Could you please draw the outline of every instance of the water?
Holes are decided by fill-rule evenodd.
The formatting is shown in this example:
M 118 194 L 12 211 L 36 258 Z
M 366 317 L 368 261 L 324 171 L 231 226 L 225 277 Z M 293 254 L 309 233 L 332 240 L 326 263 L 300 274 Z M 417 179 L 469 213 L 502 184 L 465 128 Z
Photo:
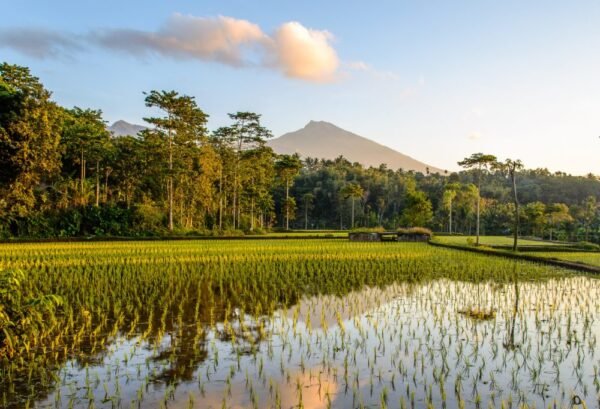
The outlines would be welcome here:
M 94 353 L 88 350 L 51 371 L 53 379 L 46 391 L 22 381 L 19 387 L 20 402 L 14 401 L 8 406 L 25 407 L 28 395 L 36 397 L 35 407 L 76 407 L 261 408 L 456 407 L 517 407 L 526 404 L 530 407 L 578 407 L 579 399 L 590 408 L 599 406 L 599 382 L 600 350 L 596 342 L 600 332 L 600 281 L 586 276 L 569 276 L 541 281 L 524 281 L 517 283 L 471 283 L 442 279 L 416 283 L 399 282 L 382 288 L 366 288 L 343 296 L 323 295 L 301 298 L 297 304 L 266 315 L 245 313 L 240 307 L 227 311 L 212 311 L 209 318 L 196 322 L 192 318 L 172 324 L 165 334 L 126 333 L 117 331 Z M 471 309 L 493 313 L 491 319 L 476 319 L 463 312 Z M 254 311 L 251 305 L 245 305 L 245 311 Z

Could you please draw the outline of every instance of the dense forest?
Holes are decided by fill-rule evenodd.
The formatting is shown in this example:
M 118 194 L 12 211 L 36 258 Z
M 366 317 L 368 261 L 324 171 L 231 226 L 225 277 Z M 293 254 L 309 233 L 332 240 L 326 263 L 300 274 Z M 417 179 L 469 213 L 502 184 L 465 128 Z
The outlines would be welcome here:
M 381 166 L 367 168 L 344 159 L 326 160 L 275 154 L 266 144 L 272 133 L 261 124 L 261 115 L 250 112 L 232 112 L 230 125 L 209 131 L 208 118 L 193 98 L 173 91 L 149 91 L 139 98 L 155 116 L 144 118 L 149 127 L 137 135 L 115 137 L 108 131 L 100 110 L 62 107 L 51 99 L 51 93 L 27 68 L 3 63 L 0 67 L 0 237 L 139 236 L 177 234 L 258 234 L 270 229 L 347 229 L 355 227 L 376 227 L 427 226 L 439 232 L 474 234 L 479 207 L 481 234 L 510 234 L 515 228 L 515 216 L 520 222 L 520 234 L 558 239 L 600 240 L 600 179 L 594 175 L 574 176 L 542 169 L 526 170 L 518 160 L 499 161 L 491 155 L 474 155 L 462 162 L 463 171 L 449 174 L 424 174 Z

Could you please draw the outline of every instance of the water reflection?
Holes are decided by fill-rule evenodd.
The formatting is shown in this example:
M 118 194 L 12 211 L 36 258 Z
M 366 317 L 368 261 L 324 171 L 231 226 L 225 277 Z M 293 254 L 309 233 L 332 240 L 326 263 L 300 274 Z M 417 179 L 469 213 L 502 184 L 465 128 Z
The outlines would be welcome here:
M 170 323 L 164 333 L 148 331 L 150 327 L 161 328 L 153 317 L 135 333 L 120 332 L 104 338 L 103 347 L 92 353 L 90 349 L 59 367 L 48 386 L 49 395 L 42 397 L 34 384 L 29 390 L 38 407 L 107 407 L 229 408 L 426 407 L 516 407 L 525 403 L 539 407 L 568 407 L 580 397 L 590 408 L 598 404 L 600 354 L 596 339 L 600 334 L 600 285 L 597 279 L 581 276 L 552 279 L 542 282 L 470 283 L 441 279 L 418 283 L 395 283 L 382 287 L 368 287 L 339 297 L 325 294 L 300 298 L 297 304 L 285 306 L 267 314 L 257 314 L 255 305 L 233 307 L 224 301 L 222 307 L 203 314 L 173 314 L 181 321 Z M 472 307 L 496 312 L 494 319 L 479 319 L 458 312 Z M 8 407 L 24 407 L 26 400 L 6 402 Z

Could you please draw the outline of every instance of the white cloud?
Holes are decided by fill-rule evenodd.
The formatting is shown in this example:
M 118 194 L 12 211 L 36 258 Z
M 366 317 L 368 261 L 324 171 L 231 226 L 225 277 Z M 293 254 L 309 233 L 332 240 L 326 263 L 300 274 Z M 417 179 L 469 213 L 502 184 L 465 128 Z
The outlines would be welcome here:
M 198 17 L 175 14 L 158 31 L 144 31 L 123 29 L 95 31 L 91 36 L 93 42 L 107 48 L 117 50 L 138 56 L 149 54 L 158 54 L 172 58 L 214 61 L 234 66 L 258 65 L 280 71 L 287 77 L 320 82 L 334 80 L 339 64 L 337 53 L 331 44 L 333 37 L 329 32 L 310 29 L 297 22 L 287 22 L 278 27 L 272 36 L 266 35 L 259 26 L 249 21 L 225 16 L 213 17 Z
M 339 66 L 339 60 L 336 52 L 332 45 L 333 35 L 327 31 L 309 29 L 297 22 L 288 22 L 280 26 L 276 31 L 272 39 L 272 60 L 288 77 L 320 82 L 333 81 Z
M 41 59 L 68 56 L 73 52 L 81 49 L 78 38 L 62 33 L 46 29 L 31 28 L 0 29 L 0 48 L 10 48 L 28 56 Z
M 244 54 L 245 48 L 251 48 L 266 40 L 266 36 L 258 25 L 245 20 L 222 16 L 216 17 L 198 17 L 175 14 L 158 30 L 154 32 L 124 29 L 95 31 L 91 36 L 92 40 L 104 47 L 125 52 L 136 55 L 150 54 L 155 53 L 174 58 L 214 61 L 234 66 L 242 66 L 248 63 Z
M 189 59 L 216 62 L 236 67 L 255 66 L 276 70 L 288 77 L 315 82 L 329 82 L 338 78 L 340 62 L 336 51 L 332 44 L 335 37 L 327 31 L 308 28 L 297 22 L 287 22 L 279 26 L 272 35 L 266 34 L 258 25 L 247 20 L 224 16 L 208 17 L 174 14 L 156 31 L 136 30 L 124 28 L 94 30 L 84 36 L 37 28 L 0 30 L 0 47 L 7 47 L 37 58 L 55 57 L 68 51 L 82 49 L 85 44 L 90 44 L 140 57 L 155 55 L 177 59 Z

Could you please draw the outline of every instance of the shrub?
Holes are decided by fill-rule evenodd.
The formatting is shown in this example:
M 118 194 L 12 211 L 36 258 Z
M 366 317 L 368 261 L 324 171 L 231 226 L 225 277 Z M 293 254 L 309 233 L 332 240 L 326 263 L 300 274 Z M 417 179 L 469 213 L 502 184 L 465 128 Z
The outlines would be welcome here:
M 351 230 L 350 229 L 350 233 L 380 233 L 385 232 L 385 229 L 382 227 L 374 227 L 372 228 L 355 228 Z
M 427 228 L 421 227 L 413 227 L 409 228 L 401 228 L 397 229 L 398 234 L 409 235 L 427 235 L 431 237 L 433 236 L 433 234 L 431 230 Z

